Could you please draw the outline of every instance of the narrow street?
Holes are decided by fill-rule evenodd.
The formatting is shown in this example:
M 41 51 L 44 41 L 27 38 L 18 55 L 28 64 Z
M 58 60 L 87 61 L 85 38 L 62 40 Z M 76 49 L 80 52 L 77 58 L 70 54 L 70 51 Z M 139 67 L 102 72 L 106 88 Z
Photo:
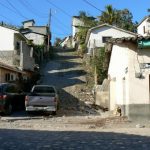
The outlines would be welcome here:
M 58 114 L 64 113 L 64 115 L 74 115 L 79 113 L 82 115 L 89 113 L 91 113 L 98 114 L 98 112 L 94 112 L 94 110 L 87 112 L 85 102 L 93 104 L 94 100 L 93 95 L 92 96 L 91 89 L 86 88 L 86 73 L 83 68 L 82 59 L 75 54 L 77 53 L 70 49 L 55 49 L 54 59 L 45 64 L 45 65 L 42 71 L 42 76 L 41 80 L 42 84 L 46 84 L 55 85 L 59 92 L 61 104 L 61 108 L 59 113 Z
M 112 116 L 107 112 L 104 113 L 102 110 L 93 108 L 91 104 L 92 104 L 94 100 L 90 90 L 86 87 L 86 73 L 83 69 L 82 59 L 77 56 L 76 53 L 71 50 L 66 50 L 61 49 L 57 50 L 53 59 L 43 64 L 41 72 L 42 75 L 41 80 L 41 84 L 51 84 L 56 86 L 59 91 L 60 96 L 61 106 L 56 116 L 49 115 L 49 116 L 41 114 L 36 114 L 32 116 L 27 115 L 25 112 L 15 113 L 8 117 L 2 116 L 0 118 L 0 150 L 10 149 L 11 150 L 17 149 L 20 150 L 31 150 L 35 149 L 50 150 L 69 150 L 67 149 L 76 150 L 89 150 L 110 149 L 114 150 L 119 149 L 134 150 L 132 149 L 140 150 L 142 149 L 149 150 L 150 144 L 150 129 L 149 131 L 150 125 L 147 123 L 145 127 L 141 127 L 136 128 L 136 123 L 131 122 L 126 119 L 122 117 Z

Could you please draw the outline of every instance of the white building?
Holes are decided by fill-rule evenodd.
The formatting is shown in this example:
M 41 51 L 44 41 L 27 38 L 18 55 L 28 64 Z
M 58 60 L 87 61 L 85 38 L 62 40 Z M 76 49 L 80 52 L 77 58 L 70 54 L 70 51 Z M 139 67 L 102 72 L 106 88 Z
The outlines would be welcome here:
M 60 46 L 64 48 L 71 48 L 72 46 L 72 36 L 67 36 L 69 37 L 65 37 L 60 43 Z
M 46 54 L 49 52 L 49 48 L 51 44 L 50 45 L 51 35 L 49 29 L 49 27 L 47 26 L 35 26 L 35 21 L 33 20 L 28 20 L 21 23 L 23 23 L 23 28 L 20 30 L 21 32 L 27 39 L 32 40 L 33 44 L 37 45 L 41 45 L 43 46 L 43 50 L 42 48 L 39 54 L 37 54 L 41 57 L 38 59 L 43 60 L 43 57 L 49 54 Z
M 108 78 L 110 82 L 110 96 L 109 94 L 110 100 L 110 104 L 109 109 L 113 111 L 116 107 L 120 107 L 122 110 L 122 114 L 129 117 L 129 119 L 144 119 L 149 120 L 150 118 L 150 36 L 149 38 L 139 37 L 127 37 L 129 38 L 112 39 L 112 42 L 107 45 L 107 53 L 110 58 L 108 72 Z M 141 40 L 143 42 L 142 43 L 147 42 L 149 41 L 149 45 L 144 46 L 146 45 L 141 46 Z
M 0 27 L 0 62 L 2 62 L 8 65 L 20 68 L 22 70 L 29 70 L 33 71 L 34 69 L 34 58 L 32 57 L 33 53 L 32 47 L 27 44 L 28 41 L 26 37 L 23 35 L 16 29 L 9 27 L 6 25 L 1 24 Z
M 137 28 L 138 35 L 139 34 L 143 36 L 150 36 L 150 16 L 148 16 L 144 18 L 139 24 Z
M 79 27 L 83 27 L 84 25 L 84 24 L 80 17 L 78 16 L 73 16 L 72 21 L 72 35 L 74 38 L 76 34 L 79 30 Z
M 104 47 L 105 44 L 109 39 L 114 38 L 129 37 L 129 36 L 132 37 L 136 36 L 136 34 L 122 29 L 116 27 L 111 25 L 105 24 L 101 24 L 103 25 L 99 25 L 90 29 L 89 30 L 87 34 L 86 41 L 88 54 L 92 54 L 94 49 L 96 48 L 103 47 Z

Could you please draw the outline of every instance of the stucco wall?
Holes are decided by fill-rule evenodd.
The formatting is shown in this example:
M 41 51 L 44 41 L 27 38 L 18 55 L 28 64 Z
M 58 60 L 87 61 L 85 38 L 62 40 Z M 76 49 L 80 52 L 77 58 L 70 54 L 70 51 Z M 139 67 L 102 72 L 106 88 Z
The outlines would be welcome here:
M 122 109 L 122 113 L 123 115 L 127 115 L 130 119 L 134 119 L 135 120 L 141 118 L 141 119 L 145 119 L 150 118 L 150 80 L 150 66 L 149 68 L 141 69 L 140 66 L 141 63 L 150 63 L 150 49 L 137 49 L 137 46 L 133 44 L 127 43 L 125 48 L 123 44 L 121 45 L 115 45 L 113 46 L 111 58 L 108 72 L 110 80 L 110 110 L 114 110 L 116 106 L 120 106 Z M 141 78 L 137 78 L 134 74 L 139 72 L 143 73 Z
M 110 109 L 113 110 L 115 109 L 116 104 L 121 105 L 126 104 L 126 100 L 128 99 L 128 96 L 127 91 L 125 95 L 125 92 L 128 87 L 128 81 L 127 83 L 128 75 L 127 71 L 128 67 L 128 54 L 129 56 L 128 48 L 127 48 L 123 46 L 114 45 L 112 51 L 108 73 L 110 80 Z
M 150 68 L 142 69 L 140 71 L 140 63 L 149 63 L 150 61 L 150 49 L 140 49 L 137 51 L 132 51 L 131 49 L 130 54 L 129 63 L 130 65 L 129 70 L 129 74 L 130 92 L 130 99 L 129 104 L 149 104 L 150 102 L 150 81 L 149 83 Z M 135 77 L 135 73 L 139 73 L 141 72 L 143 77 L 141 78 L 137 78 Z M 137 53 L 138 51 L 138 55 Z
M 19 33 L 17 31 L 13 30 L 0 26 L 0 51 L 9 50 L 14 50 L 14 33 Z

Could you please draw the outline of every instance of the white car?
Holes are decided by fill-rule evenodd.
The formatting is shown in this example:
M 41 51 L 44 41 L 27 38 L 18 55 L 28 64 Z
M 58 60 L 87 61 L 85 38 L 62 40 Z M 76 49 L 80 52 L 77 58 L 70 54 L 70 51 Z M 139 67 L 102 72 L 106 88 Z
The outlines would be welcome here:
M 27 112 L 36 111 L 42 111 L 51 112 L 55 115 L 59 107 L 59 98 L 58 93 L 55 87 L 51 85 L 34 85 L 32 89 L 30 94 L 25 97 L 25 107 Z

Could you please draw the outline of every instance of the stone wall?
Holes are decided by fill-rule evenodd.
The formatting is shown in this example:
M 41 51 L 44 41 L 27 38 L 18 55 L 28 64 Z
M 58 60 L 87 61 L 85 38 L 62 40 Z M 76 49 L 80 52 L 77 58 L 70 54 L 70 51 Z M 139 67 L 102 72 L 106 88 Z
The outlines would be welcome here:
M 4 63 L 8 65 L 13 66 L 13 61 L 14 51 L 0 51 L 0 62 Z
M 102 85 L 97 85 L 95 89 L 95 104 L 100 106 L 104 108 L 109 108 L 109 80 L 106 79 L 104 80 Z

